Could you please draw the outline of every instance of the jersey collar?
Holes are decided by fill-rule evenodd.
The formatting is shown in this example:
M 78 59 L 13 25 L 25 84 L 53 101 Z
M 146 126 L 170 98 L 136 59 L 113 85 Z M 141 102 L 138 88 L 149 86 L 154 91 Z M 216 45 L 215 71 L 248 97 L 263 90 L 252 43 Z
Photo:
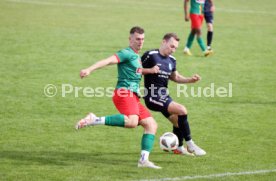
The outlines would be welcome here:
M 132 47 L 130 47 L 137 55 L 139 52 L 134 50 Z

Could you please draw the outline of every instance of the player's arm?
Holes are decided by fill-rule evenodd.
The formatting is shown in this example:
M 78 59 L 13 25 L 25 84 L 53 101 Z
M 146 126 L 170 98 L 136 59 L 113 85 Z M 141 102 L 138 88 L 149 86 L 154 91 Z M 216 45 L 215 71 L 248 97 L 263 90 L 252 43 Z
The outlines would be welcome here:
M 159 68 L 156 64 L 154 67 L 150 68 L 144 68 L 142 69 L 142 73 L 143 75 L 150 74 L 155 74 L 159 72 Z
M 186 83 L 194 83 L 200 80 L 202 78 L 197 74 L 196 74 L 191 77 L 185 77 L 181 75 L 176 71 L 172 72 L 172 73 L 170 77 L 170 80 L 174 81 L 174 82 L 183 84 Z
M 211 6 L 210 10 L 213 14 L 215 10 L 214 0 L 213 2 L 213 0 L 209 0 Z
M 80 77 L 83 78 L 89 75 L 89 74 L 97 69 L 103 68 L 104 67 L 108 65 L 117 64 L 118 62 L 118 60 L 116 56 L 114 55 L 111 56 L 105 59 L 99 61 L 87 68 L 86 69 L 82 69 L 80 72 Z
M 184 0 L 184 11 L 185 21 L 189 21 L 188 7 L 188 4 L 189 0 Z
M 150 74 L 154 74 L 159 72 L 159 67 L 156 65 L 152 65 L 151 56 L 149 55 L 149 51 L 145 52 L 141 58 L 142 66 L 143 66 L 142 73 L 143 75 Z

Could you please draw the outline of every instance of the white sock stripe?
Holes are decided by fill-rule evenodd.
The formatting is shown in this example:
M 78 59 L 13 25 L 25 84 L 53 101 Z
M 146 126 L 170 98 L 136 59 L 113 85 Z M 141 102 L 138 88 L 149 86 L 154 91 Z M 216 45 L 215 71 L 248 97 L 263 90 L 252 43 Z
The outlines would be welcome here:
M 148 160 L 150 152 L 149 152 L 145 150 L 141 150 L 141 154 L 140 161 Z
M 223 177 L 236 176 L 247 175 L 264 174 L 269 173 L 276 172 L 276 169 L 273 169 L 269 170 L 258 170 L 254 171 L 236 172 L 229 172 L 216 174 L 204 175 L 186 176 L 181 177 L 167 178 L 153 179 L 149 179 L 135 180 L 138 181 L 163 181 L 180 180 L 186 180 L 203 179 L 207 179 Z

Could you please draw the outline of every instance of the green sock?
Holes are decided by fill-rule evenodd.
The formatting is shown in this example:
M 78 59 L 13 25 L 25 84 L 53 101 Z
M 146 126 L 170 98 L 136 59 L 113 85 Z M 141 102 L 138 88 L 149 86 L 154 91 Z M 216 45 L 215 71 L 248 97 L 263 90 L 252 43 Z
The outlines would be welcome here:
M 202 51 L 205 51 L 206 49 L 206 47 L 202 38 L 200 36 L 199 38 L 198 36 L 197 41 Z
M 105 116 L 105 125 L 114 126 L 124 127 L 125 123 L 124 119 L 124 115 L 122 114 L 117 114 L 115 115 Z
M 151 134 L 143 134 L 142 140 L 141 144 L 142 150 L 145 150 L 150 152 L 152 150 L 154 143 L 155 135 Z
M 195 36 L 191 33 L 190 32 L 188 39 L 186 46 L 186 47 L 190 49 L 191 47 Z

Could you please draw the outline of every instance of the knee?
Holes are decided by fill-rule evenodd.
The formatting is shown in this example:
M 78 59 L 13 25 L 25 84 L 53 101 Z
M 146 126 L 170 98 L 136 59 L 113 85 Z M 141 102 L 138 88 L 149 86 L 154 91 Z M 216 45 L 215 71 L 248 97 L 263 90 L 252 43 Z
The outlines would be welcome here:
M 126 127 L 129 128 L 136 128 L 137 126 L 137 124 L 133 123 L 129 124 L 127 124 Z
M 208 23 L 207 27 L 208 31 L 213 31 L 213 25 L 210 23 Z
M 198 38 L 199 37 L 201 36 L 201 30 L 198 30 L 196 34 Z
M 179 105 L 179 115 L 187 115 L 188 113 L 187 109 L 185 109 L 187 108 L 181 105 Z
M 150 119 L 146 121 L 142 126 L 144 127 L 145 131 L 145 132 L 149 133 L 154 134 L 157 132 L 158 126 L 158 125 L 154 119 Z
M 150 124 L 152 125 L 150 125 L 152 130 L 155 132 L 157 131 L 158 127 L 158 125 L 155 120 Z
M 153 122 L 149 125 L 149 130 L 148 128 L 149 132 L 150 132 L 154 134 L 156 133 L 158 128 L 158 125 L 155 121 Z
M 192 29 L 191 32 L 192 35 L 196 35 L 197 31 L 197 29 Z
M 135 117 L 129 117 L 131 118 L 125 117 L 126 122 L 125 123 L 125 127 L 130 128 L 136 128 L 138 125 L 138 116 L 137 118 Z

